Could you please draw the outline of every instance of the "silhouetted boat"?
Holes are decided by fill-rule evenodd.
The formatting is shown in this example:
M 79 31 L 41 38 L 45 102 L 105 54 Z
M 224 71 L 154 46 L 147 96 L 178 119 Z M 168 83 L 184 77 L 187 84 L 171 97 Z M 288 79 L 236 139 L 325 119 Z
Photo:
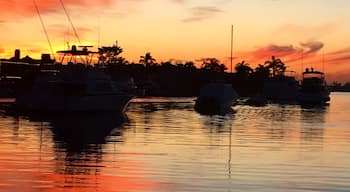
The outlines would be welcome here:
M 238 99 L 238 95 L 234 89 L 233 89 L 231 84 L 219 83 L 211 83 L 201 88 L 199 95 L 196 100 L 195 105 L 195 109 L 199 112 L 205 114 L 224 114 L 232 111 L 232 106 L 236 101 Z
M 260 94 L 256 94 L 255 96 L 252 96 L 247 99 L 244 103 L 244 104 L 252 106 L 260 107 L 262 106 L 266 106 L 268 103 L 268 101 L 265 96 L 264 96 Z
M 206 85 L 200 89 L 200 92 L 195 102 L 195 110 L 200 113 L 204 114 L 215 115 L 213 114 L 223 115 L 232 112 L 232 105 L 236 102 L 239 97 L 237 93 L 233 88 L 231 84 L 220 82 L 213 82 Z M 233 46 L 233 24 L 231 27 L 231 56 L 230 58 L 231 74 L 232 72 Z
M 288 75 L 286 72 L 268 78 L 264 83 L 264 94 L 266 98 L 272 101 L 277 102 L 296 102 L 297 100 L 298 95 L 300 87 L 298 82 L 295 78 L 295 72 L 290 71 Z
M 315 71 L 312 67 L 310 71 L 307 67 L 304 73 L 303 71 L 303 78 L 301 84 L 301 88 L 300 93 L 298 97 L 298 101 L 302 104 L 314 104 L 325 103 L 329 101 L 330 101 L 330 93 L 326 85 L 324 73 L 319 71 Z
M 132 96 L 118 90 L 110 78 L 102 70 L 86 64 L 73 64 L 71 63 L 67 65 L 59 65 L 56 68 L 51 66 L 49 69 L 42 70 L 36 77 L 31 88 L 17 97 L 15 105 L 17 109 L 27 111 L 50 112 L 96 112 L 117 111 L 124 112 Z M 73 49 L 70 51 L 60 51 L 60 53 L 69 54 L 74 56 L 88 53 L 85 46 L 81 52 Z

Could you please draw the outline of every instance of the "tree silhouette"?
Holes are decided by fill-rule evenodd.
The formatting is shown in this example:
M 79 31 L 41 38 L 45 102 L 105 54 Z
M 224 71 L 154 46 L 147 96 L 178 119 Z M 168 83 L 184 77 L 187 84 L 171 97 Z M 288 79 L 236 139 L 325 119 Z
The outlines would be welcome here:
M 241 62 L 236 64 L 235 68 L 236 72 L 239 77 L 248 78 L 253 71 L 253 70 L 249 65 L 247 62 L 246 64 L 244 60 Z
M 150 52 L 147 52 L 144 56 L 140 56 L 140 61 L 139 59 L 140 64 L 143 64 L 147 67 L 149 67 L 155 64 L 156 64 L 156 60 L 152 57 Z
M 104 46 L 100 48 L 98 48 L 99 58 L 99 63 L 106 64 L 125 64 L 128 62 L 125 60 L 126 59 L 118 56 L 123 52 L 123 49 L 119 46 L 116 44 L 115 44 L 111 46 Z
M 272 56 L 272 57 L 271 61 L 265 61 L 265 63 L 264 63 L 267 68 L 272 69 L 272 76 L 281 75 L 285 72 L 286 68 L 285 64 L 281 61 L 282 60 L 274 57 L 276 56 Z
M 193 64 L 195 63 L 191 61 L 187 61 L 184 65 L 184 68 L 191 70 L 195 70 L 196 68 L 195 64 Z
M 201 68 L 202 70 L 206 70 L 216 72 L 223 72 L 228 69 L 227 68 L 224 64 L 220 64 L 220 61 L 218 59 L 214 58 L 205 58 L 201 59 L 202 63 Z
M 269 68 L 264 65 L 260 64 L 259 63 L 258 67 L 255 68 L 255 75 L 263 79 L 266 79 L 269 75 Z

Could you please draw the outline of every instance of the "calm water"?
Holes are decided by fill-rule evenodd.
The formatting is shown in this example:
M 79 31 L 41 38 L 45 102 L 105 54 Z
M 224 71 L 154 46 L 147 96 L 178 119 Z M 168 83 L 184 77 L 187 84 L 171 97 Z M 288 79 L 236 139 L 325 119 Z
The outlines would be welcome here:
M 137 100 L 129 106 L 125 117 L 114 114 L 104 114 L 45 117 L 7 115 L 3 111 L 0 118 L 0 191 L 141 191 L 268 191 L 350 191 L 350 93 L 332 93 L 330 106 L 311 108 L 303 108 L 297 105 L 269 105 L 265 107 L 254 107 L 239 105 L 234 107 L 236 113 L 225 116 L 202 116 L 193 110 L 193 99 L 169 99 Z

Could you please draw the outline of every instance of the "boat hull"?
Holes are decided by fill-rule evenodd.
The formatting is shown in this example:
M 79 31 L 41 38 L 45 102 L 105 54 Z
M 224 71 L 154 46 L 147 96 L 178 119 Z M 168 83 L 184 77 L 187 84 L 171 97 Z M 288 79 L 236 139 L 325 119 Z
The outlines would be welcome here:
M 298 98 L 298 102 L 302 104 L 317 104 L 328 103 L 326 102 L 330 101 L 330 97 L 328 92 L 326 93 L 305 93 L 301 92 Z
M 197 98 L 195 105 L 195 110 L 200 113 L 205 114 L 224 114 L 234 111 L 232 110 L 232 106 L 234 103 L 235 99 L 229 99 L 223 100 L 219 98 L 215 97 L 204 96 Z
M 274 102 L 295 102 L 297 99 L 299 91 L 299 87 L 298 83 L 295 79 L 294 77 L 281 76 L 277 77 L 271 78 L 265 81 L 264 86 L 264 96 L 268 99 Z
M 238 95 L 234 89 L 233 89 L 231 84 L 221 83 L 211 83 L 201 88 L 200 93 L 196 100 L 195 106 L 195 110 L 200 113 L 205 114 L 213 115 L 216 114 L 223 115 L 225 114 L 233 111 L 231 107 L 237 99 Z

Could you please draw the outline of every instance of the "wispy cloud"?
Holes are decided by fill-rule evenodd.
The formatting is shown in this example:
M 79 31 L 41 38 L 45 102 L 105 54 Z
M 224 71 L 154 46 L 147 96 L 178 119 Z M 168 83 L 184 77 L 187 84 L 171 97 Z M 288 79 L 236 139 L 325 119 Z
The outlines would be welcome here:
M 171 0 L 171 1 L 176 3 L 183 4 L 185 3 L 185 0 Z
M 293 55 L 302 51 L 301 49 L 296 47 L 292 45 L 277 45 L 271 44 L 264 47 L 261 47 L 257 49 L 250 52 L 249 54 L 255 59 L 259 59 L 268 58 L 272 56 L 280 57 Z
M 328 53 L 327 54 L 327 61 L 333 64 L 338 65 L 349 65 L 350 63 L 350 47 L 348 48 L 347 48 L 340 50 Z
M 260 47 L 254 50 L 243 53 L 243 55 L 248 57 L 252 60 L 256 61 L 269 58 L 272 56 L 280 57 L 284 57 L 286 61 L 292 62 L 300 59 L 303 54 L 306 57 L 312 56 L 312 55 L 317 53 L 319 51 L 324 47 L 324 43 L 319 41 L 309 41 L 307 42 L 301 43 L 298 45 L 281 45 L 271 44 L 266 46 Z
M 34 1 L 28 0 L 9 0 L 5 1 L 0 1 L 0 18 L 6 18 L 6 20 L 11 20 L 21 18 L 25 18 L 34 16 L 37 14 L 36 11 Z M 112 4 L 114 0 L 62 0 L 63 4 L 67 6 L 72 5 L 82 7 L 87 7 L 106 6 Z M 35 0 L 36 4 L 37 4 L 41 14 L 51 13 L 53 12 L 62 11 L 62 7 L 59 0 Z
M 200 21 L 206 19 L 207 19 L 216 15 L 224 11 L 216 7 L 212 6 L 199 6 L 197 7 L 193 7 L 191 10 L 190 16 L 182 20 L 184 22 L 189 22 Z
M 308 49 L 303 51 L 307 54 L 315 53 L 322 49 L 324 47 L 324 43 L 323 43 L 319 41 L 307 41 L 309 42 L 301 43 L 299 44 L 306 49 Z
M 76 37 L 73 30 L 72 30 L 70 26 L 66 25 L 59 24 L 56 24 L 48 26 L 48 31 L 49 29 L 50 34 L 52 34 L 57 38 L 62 39 L 64 38 L 75 39 Z M 75 29 L 79 35 L 79 37 L 83 38 L 86 35 L 94 31 L 94 29 L 87 27 L 83 27 L 79 26 L 81 27 L 75 27 Z
M 308 25 L 303 24 L 287 23 L 282 25 L 278 27 L 275 31 L 276 34 L 283 34 L 287 36 L 292 36 L 300 34 L 303 34 L 304 37 L 309 37 L 322 36 L 326 35 L 328 36 L 333 33 L 334 33 L 340 28 L 345 25 L 347 21 L 342 17 L 339 16 L 330 21 L 317 24 L 306 24 Z

